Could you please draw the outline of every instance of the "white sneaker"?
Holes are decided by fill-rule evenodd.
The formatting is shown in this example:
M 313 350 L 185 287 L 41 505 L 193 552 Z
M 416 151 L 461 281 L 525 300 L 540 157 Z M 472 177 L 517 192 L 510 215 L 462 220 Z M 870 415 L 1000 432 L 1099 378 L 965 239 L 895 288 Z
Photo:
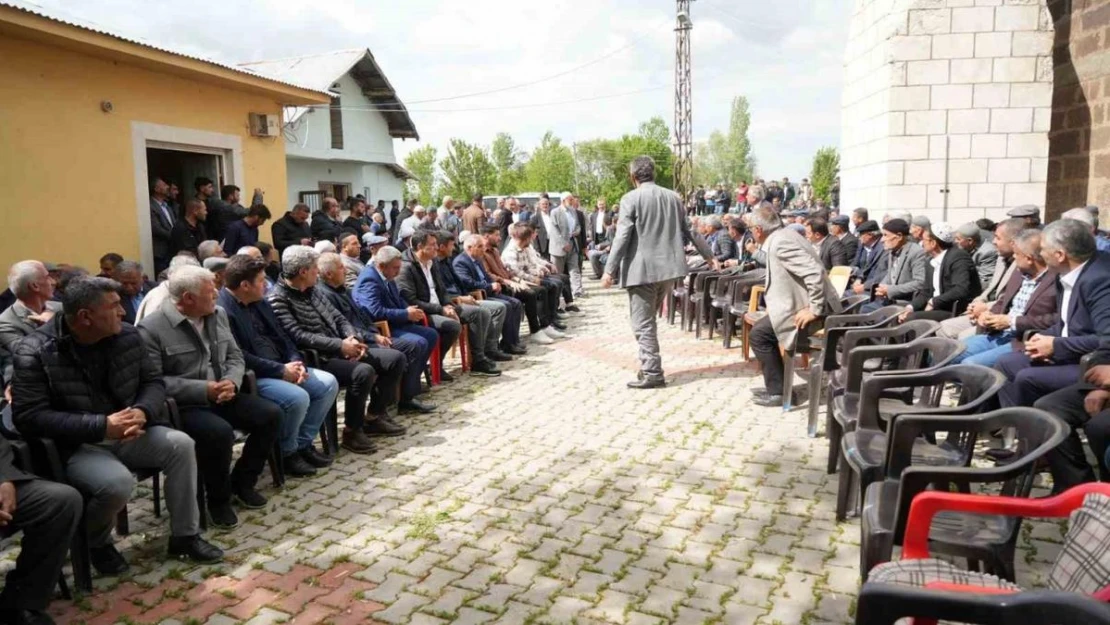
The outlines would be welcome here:
M 530 335 L 531 341 L 538 344 L 544 345 L 548 345 L 554 343 L 554 340 L 549 336 L 542 330 Z
M 558 339 L 567 338 L 568 335 L 558 330 L 552 326 L 548 326 L 543 330 L 547 335 L 549 337 L 553 339 Z

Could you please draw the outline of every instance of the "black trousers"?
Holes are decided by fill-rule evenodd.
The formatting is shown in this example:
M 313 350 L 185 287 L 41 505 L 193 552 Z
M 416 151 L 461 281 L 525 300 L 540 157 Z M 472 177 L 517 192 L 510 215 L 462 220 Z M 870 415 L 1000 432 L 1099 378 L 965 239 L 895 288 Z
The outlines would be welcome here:
M 541 326 L 545 327 L 555 320 L 556 312 L 559 307 L 559 301 L 561 290 L 561 283 L 557 280 L 549 280 L 545 278 L 541 282 L 541 287 L 543 291 L 544 302 L 541 315 Z
M 571 305 L 574 300 L 569 276 L 564 274 L 552 274 L 543 278 L 543 282 L 558 282 L 559 292 L 567 305 Z M 556 305 L 558 304 L 557 300 Z
M 782 395 L 784 383 L 783 373 L 784 365 L 778 338 L 768 315 L 754 325 L 750 331 L 749 344 L 756 357 L 761 364 L 764 383 L 767 393 L 771 395 Z
M 1043 396 L 1035 402 L 1034 406 L 1056 415 L 1072 428 L 1067 439 L 1048 454 L 1047 458 L 1053 478 L 1053 494 L 1058 493 L 1079 484 L 1096 480 L 1095 473 L 1087 461 L 1084 448 L 1078 434 L 1080 427 L 1085 431 L 1089 444 L 1097 460 L 1101 481 L 1110 481 L 1110 473 L 1105 464 L 1106 451 L 1110 444 L 1110 409 L 1103 410 L 1092 417 L 1084 408 L 1084 401 L 1090 389 L 1088 385 L 1075 384 Z
M 230 499 L 234 488 L 254 488 L 278 439 L 283 412 L 278 405 L 255 395 L 239 393 L 231 400 L 222 404 L 212 404 L 202 407 L 182 407 L 181 412 L 183 431 L 194 439 L 198 471 L 204 482 L 209 506 L 226 504 Z M 229 473 L 235 429 L 248 434 L 241 456 Z
M 6 527 L 0 528 L 0 536 L 7 537 L 21 530 L 24 534 L 15 568 L 7 574 L 3 591 L 0 595 L 0 614 L 9 614 L 18 610 L 31 610 L 44 611 L 50 602 L 73 537 L 79 526 L 84 504 L 81 494 L 71 486 L 37 479 L 16 483 L 17 506 L 13 519 Z
M 512 297 L 520 301 L 524 308 L 524 312 L 528 322 L 530 333 L 535 333 L 545 326 L 541 321 L 541 310 L 544 317 L 547 315 L 545 291 L 541 289 L 529 290 L 531 289 L 518 290 L 507 288 L 503 288 L 502 293 Z
M 341 358 L 331 358 L 324 362 L 321 368 L 335 376 L 338 382 L 345 390 L 344 420 L 346 427 L 361 430 L 365 418 L 367 405 L 374 385 L 377 379 L 377 373 L 372 365 L 359 361 L 353 361 Z
M 398 393 L 402 379 L 408 367 L 408 359 L 405 353 L 397 349 L 372 346 L 361 361 L 373 367 L 376 377 L 376 381 L 371 392 L 370 406 L 369 413 L 375 416 L 386 414 L 388 407 L 398 402 Z

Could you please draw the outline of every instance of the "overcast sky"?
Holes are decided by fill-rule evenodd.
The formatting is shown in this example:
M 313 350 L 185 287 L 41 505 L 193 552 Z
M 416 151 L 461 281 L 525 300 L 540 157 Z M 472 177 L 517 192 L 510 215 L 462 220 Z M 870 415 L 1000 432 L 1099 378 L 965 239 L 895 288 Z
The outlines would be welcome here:
M 673 125 L 674 1 L 670 0 L 196 0 L 181 2 L 136 0 L 33 0 L 113 29 L 176 49 L 235 63 L 360 47 L 369 47 L 410 112 L 423 141 L 395 141 L 399 158 L 426 142 L 442 149 L 452 136 L 487 145 L 497 131 L 509 132 L 525 150 L 534 147 L 549 129 L 568 142 L 633 133 L 640 122 L 658 114 Z M 727 126 L 730 98 L 742 94 L 751 101 L 753 146 L 763 177 L 808 176 L 812 154 L 823 145 L 838 145 L 843 43 L 853 2 L 848 0 L 695 0 L 693 4 L 694 140 Z M 535 82 L 588 63 L 587 67 L 557 78 L 495 94 L 425 103 L 421 101 Z M 536 104 L 581 100 L 585 101 L 545 106 Z

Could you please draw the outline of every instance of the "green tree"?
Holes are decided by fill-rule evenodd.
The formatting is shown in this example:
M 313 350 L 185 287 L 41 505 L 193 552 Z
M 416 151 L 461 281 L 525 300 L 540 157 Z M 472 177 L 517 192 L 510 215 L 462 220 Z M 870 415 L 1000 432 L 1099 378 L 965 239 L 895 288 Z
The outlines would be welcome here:
M 520 191 L 520 185 L 524 177 L 524 155 L 509 134 L 501 132 L 497 134 L 490 147 L 490 158 L 495 170 L 495 183 L 493 188 L 486 191 L 499 195 L 510 195 Z
M 596 139 L 576 144 L 578 193 L 589 201 L 604 196 L 611 204 L 632 188 L 628 173 L 629 163 L 638 156 L 645 155 L 651 156 L 656 161 L 656 183 L 669 188 L 673 187 L 673 155 L 669 146 L 670 132 L 662 118 L 655 117 L 641 124 L 636 135 L 625 135 L 616 139 Z
M 408 154 L 404 160 L 404 166 L 415 176 L 415 180 L 407 180 L 405 187 L 405 200 L 415 197 L 422 205 L 431 205 L 436 191 L 436 167 L 437 149 L 431 145 L 426 145 Z
M 447 154 L 440 162 L 443 180 L 442 192 L 464 202 L 468 202 L 471 195 L 478 193 L 486 193 L 493 189 L 496 182 L 496 172 L 493 164 L 482 147 L 459 139 L 451 139 Z
M 818 150 L 814 157 L 810 177 L 810 181 L 814 188 L 814 197 L 830 201 L 829 191 L 839 171 L 839 155 L 835 147 L 823 147 Z
M 571 148 L 564 144 L 549 130 L 544 136 L 539 146 L 534 150 L 524 168 L 524 190 L 536 192 L 553 191 L 567 191 L 574 188 L 575 166 L 575 159 Z
M 748 135 L 750 124 L 750 112 L 747 98 L 738 95 L 732 102 L 729 125 L 727 133 L 716 130 L 711 133 L 707 141 L 695 146 L 695 183 L 705 185 L 714 185 L 718 183 L 733 184 L 741 180 L 751 180 L 755 172 L 756 162 L 751 150 L 751 145 Z

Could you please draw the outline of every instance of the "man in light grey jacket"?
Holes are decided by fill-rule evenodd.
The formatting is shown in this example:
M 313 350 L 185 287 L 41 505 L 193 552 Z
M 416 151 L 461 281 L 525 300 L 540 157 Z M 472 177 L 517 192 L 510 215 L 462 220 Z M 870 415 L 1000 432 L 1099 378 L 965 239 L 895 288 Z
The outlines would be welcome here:
M 15 343 L 48 322 L 62 307 L 61 303 L 53 300 L 56 285 L 43 263 L 35 260 L 28 260 L 15 263 L 8 272 L 8 288 L 17 298 L 16 302 L 0 315 L 0 362 L 3 362 L 3 379 L 10 382 L 12 378 L 12 369 L 11 354 L 14 350 Z
M 630 388 L 650 389 L 666 386 L 657 337 L 656 313 L 668 288 L 672 287 L 674 281 L 687 275 L 687 267 L 684 249 L 686 243 L 692 243 L 701 255 L 716 270 L 718 264 L 704 238 L 692 236 L 686 221 L 683 201 L 676 193 L 655 184 L 655 162 L 649 156 L 639 156 L 630 164 L 630 176 L 636 188 L 622 196 L 616 233 L 602 280 L 603 288 L 611 287 L 619 269 L 621 284 L 629 293 L 632 328 L 638 342 L 641 368 L 638 380 L 627 383 Z
M 167 393 L 179 406 L 183 429 L 196 443 L 197 466 L 206 489 L 208 511 L 214 526 L 225 528 L 237 526 L 238 519 L 230 504 L 233 496 L 244 508 L 256 509 L 264 507 L 268 500 L 254 489 L 278 436 L 282 410 L 275 404 L 256 395 L 241 393 L 245 370 L 245 361 L 231 331 L 226 313 L 216 306 L 217 293 L 214 274 L 200 267 L 182 266 L 173 272 L 168 282 L 169 299 L 138 324 L 158 377 L 164 377 Z M 235 429 L 249 433 L 241 457 L 230 472 Z

